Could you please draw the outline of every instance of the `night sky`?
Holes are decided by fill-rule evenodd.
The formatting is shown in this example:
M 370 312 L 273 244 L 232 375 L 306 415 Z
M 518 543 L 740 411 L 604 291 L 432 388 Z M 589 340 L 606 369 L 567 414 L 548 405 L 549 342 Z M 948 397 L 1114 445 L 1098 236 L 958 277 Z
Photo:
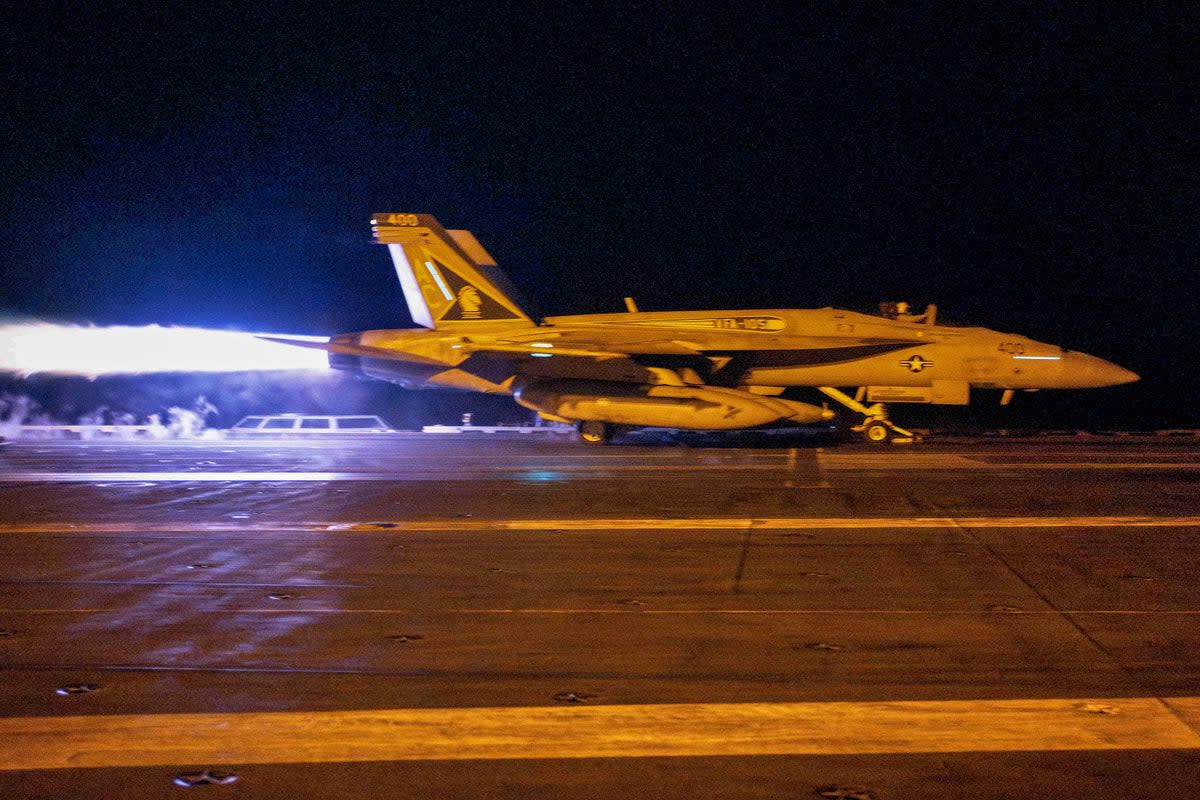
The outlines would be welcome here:
M 880 300 L 937 301 L 945 318 L 1021 333 L 1105 357 L 1144 375 L 1134 387 L 1018 399 L 1037 420 L 1111 426 L 1196 425 L 1200 160 L 1196 67 L 1197 6 L 1046 4 L 1014 10 L 875 3 L 747 6 L 708 12 L 663 4 L 580 4 L 569 11 L 486 5 L 206 3 L 132 11 L 115 4 L 47 3 L 4 12 L 5 114 L 0 151 L 0 313 L 99 324 L 172 324 L 318 334 L 411 324 L 386 252 L 369 241 L 371 211 L 430 212 L 449 227 L 471 228 L 542 314 L 622 310 L 621 296 L 634 295 L 643 309 L 834 306 L 871 311 Z M 1014 407 L 1003 412 L 1015 425 L 1030 418 Z

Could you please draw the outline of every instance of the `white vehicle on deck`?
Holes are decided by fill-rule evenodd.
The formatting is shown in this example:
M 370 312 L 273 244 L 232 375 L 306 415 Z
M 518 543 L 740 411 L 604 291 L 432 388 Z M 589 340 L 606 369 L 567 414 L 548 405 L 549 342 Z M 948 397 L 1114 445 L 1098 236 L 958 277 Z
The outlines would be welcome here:
M 324 415 L 279 414 L 246 416 L 229 431 L 234 436 L 313 435 L 354 435 L 392 433 L 393 429 L 378 416 L 362 415 L 343 416 Z

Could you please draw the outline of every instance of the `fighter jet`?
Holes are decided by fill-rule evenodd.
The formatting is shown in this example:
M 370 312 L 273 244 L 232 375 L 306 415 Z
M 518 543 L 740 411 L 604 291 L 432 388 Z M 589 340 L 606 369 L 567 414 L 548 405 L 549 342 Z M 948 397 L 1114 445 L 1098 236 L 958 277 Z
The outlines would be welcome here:
M 377 330 L 339 335 L 318 346 L 329 351 L 330 366 L 412 388 L 435 387 L 509 395 L 547 420 L 574 424 L 583 443 L 604 444 L 619 429 L 647 427 L 700 430 L 732 430 L 790 423 L 815 424 L 835 416 L 828 406 L 794 400 L 796 387 L 809 387 L 862 417 L 852 429 L 873 443 L 912 438 L 913 434 L 890 420 L 888 403 L 968 404 L 972 389 L 1000 389 L 1006 405 L 1017 391 L 1106 387 L 1138 380 L 1137 374 L 1099 358 L 1018 335 L 983 328 L 939 325 L 935 306 L 913 315 L 904 303 L 883 304 L 879 316 L 831 308 L 642 312 L 626 297 L 627 312 L 533 318 L 513 299 L 517 296 L 487 251 L 468 230 L 446 230 L 429 214 L 377 213 L 371 221 L 375 241 L 388 247 L 412 319 L 424 329 Z

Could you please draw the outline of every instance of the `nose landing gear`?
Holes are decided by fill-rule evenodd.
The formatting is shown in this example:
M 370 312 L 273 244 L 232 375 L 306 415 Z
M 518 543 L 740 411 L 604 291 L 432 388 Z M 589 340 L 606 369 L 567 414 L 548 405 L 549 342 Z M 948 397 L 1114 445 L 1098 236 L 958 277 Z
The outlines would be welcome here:
M 888 419 L 886 405 L 878 403 L 868 406 L 834 387 L 816 387 L 823 393 L 851 410 L 864 415 L 864 422 L 850 429 L 861 434 L 865 440 L 873 444 L 894 443 L 912 443 L 921 439 L 913 433 L 896 425 Z
M 899 444 L 919 442 L 921 437 L 896 425 L 884 416 L 873 416 L 867 418 L 862 424 L 851 429 L 861 433 L 866 441 L 875 444 L 881 444 L 889 442 Z M 880 404 L 874 406 L 886 414 L 886 408 Z

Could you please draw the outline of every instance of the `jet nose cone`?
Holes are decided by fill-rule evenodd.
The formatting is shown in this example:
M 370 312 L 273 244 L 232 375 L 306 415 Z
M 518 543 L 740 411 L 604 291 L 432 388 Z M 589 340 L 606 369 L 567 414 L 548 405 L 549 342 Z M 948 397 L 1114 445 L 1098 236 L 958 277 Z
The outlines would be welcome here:
M 1113 385 L 1136 382 L 1140 380 L 1140 375 L 1130 370 L 1128 370 L 1114 364 L 1110 364 L 1117 375 Z
M 1141 380 L 1139 375 L 1118 365 L 1100 358 L 1083 353 L 1070 352 L 1064 360 L 1064 365 L 1071 381 L 1080 388 L 1095 388 L 1125 384 Z

